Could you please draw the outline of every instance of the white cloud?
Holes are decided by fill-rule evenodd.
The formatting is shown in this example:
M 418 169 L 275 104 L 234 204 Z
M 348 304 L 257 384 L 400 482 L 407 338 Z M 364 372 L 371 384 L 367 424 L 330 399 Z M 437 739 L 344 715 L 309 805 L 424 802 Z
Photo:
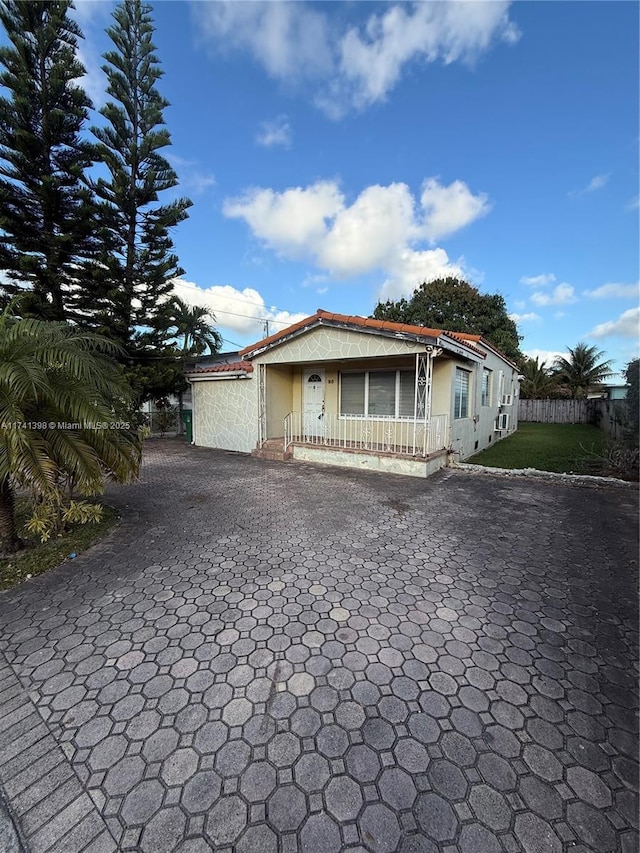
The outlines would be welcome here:
M 640 194 L 634 198 L 627 204 L 625 209 L 629 212 L 635 211 L 640 209 Z
M 249 190 L 242 196 L 225 200 L 222 211 L 226 217 L 244 219 L 256 237 L 283 255 L 290 257 L 316 253 L 327 233 L 327 220 L 332 220 L 344 207 L 344 198 L 336 183 L 326 181 L 316 183 L 306 188 L 297 187 L 288 189 L 280 193 L 273 190 L 256 188 Z
M 180 192 L 193 195 L 200 195 L 212 187 L 217 183 L 214 175 L 206 171 L 201 169 L 197 161 L 187 159 L 169 151 L 164 155 L 176 171 L 179 177 L 180 184 L 179 188 Z
M 544 365 L 548 368 L 552 367 L 557 357 L 567 357 L 569 352 L 563 351 L 556 351 L 540 349 L 529 349 L 524 351 L 524 355 L 532 359 L 538 358 L 539 365 Z
M 366 187 L 350 205 L 335 181 L 322 181 L 304 188 L 296 187 L 279 192 L 258 188 L 247 191 L 242 197 L 225 200 L 223 211 L 227 217 L 244 219 L 257 238 L 284 257 L 294 259 L 311 258 L 319 269 L 329 272 L 333 278 L 349 278 L 380 269 L 388 276 L 381 289 L 385 297 L 409 294 L 423 281 L 438 275 L 462 275 L 461 262 L 452 263 L 443 249 L 421 250 L 420 244 L 461 228 L 489 210 L 484 195 L 473 196 L 464 183 L 456 181 L 449 186 L 441 186 L 435 178 L 425 182 L 420 202 L 416 201 L 405 183 Z
M 414 217 L 413 198 L 407 185 L 399 183 L 385 187 L 376 185 L 365 188 L 351 206 L 343 206 L 334 219 L 317 254 L 317 261 L 320 266 L 341 277 L 355 276 L 386 265 L 388 261 L 419 229 Z
M 263 147 L 273 147 L 280 146 L 286 149 L 291 148 L 292 134 L 291 128 L 287 116 L 283 114 L 274 119 L 263 122 L 256 136 L 256 143 Z
M 539 315 L 534 312 L 524 313 L 525 314 L 512 313 L 507 316 L 516 323 L 522 323 L 539 321 L 542 319 Z
M 553 305 L 563 305 L 573 303 L 577 301 L 575 293 L 574 287 L 565 282 L 556 286 L 551 293 L 536 292 L 532 294 L 531 300 L 536 306 L 543 307 Z
M 101 68 L 100 59 L 90 47 L 80 42 L 76 51 L 77 57 L 85 69 L 85 73 L 83 77 L 79 78 L 79 84 L 84 90 L 91 100 L 95 108 L 98 109 L 103 106 L 106 100 L 106 93 L 107 83 L 106 76 Z
M 405 65 L 414 60 L 450 64 L 457 61 L 472 62 L 496 41 L 515 42 L 520 35 L 508 16 L 508 2 L 483 3 L 462 2 L 457 3 L 417 3 L 410 5 L 394 5 L 380 15 L 371 15 L 364 27 L 352 27 L 341 37 L 339 71 L 333 82 L 333 91 L 342 93 L 343 99 L 360 109 L 385 99 L 390 91 L 397 85 Z
M 303 3 L 281 2 L 238 2 L 234 0 L 222 0 L 214 3 L 194 3 L 192 7 L 197 18 L 201 36 L 206 36 L 217 49 L 224 51 L 233 48 L 248 52 L 262 65 L 270 76 L 285 81 L 307 77 L 313 78 L 330 73 L 333 63 L 327 16 Z
M 607 283 L 593 290 L 584 291 L 584 295 L 594 299 L 624 298 L 633 298 L 637 299 L 640 295 L 640 281 L 634 284 L 612 283 Z
M 461 181 L 455 181 L 448 186 L 441 186 L 435 178 L 429 178 L 424 182 L 421 198 L 421 203 L 425 213 L 424 234 L 431 242 L 451 234 L 490 212 L 491 208 L 485 193 L 474 196 L 466 185 Z
M 610 177 L 611 173 L 604 174 L 599 174 L 593 177 L 586 186 L 579 190 L 574 190 L 569 192 L 568 195 L 573 198 L 577 197 L 597 191 L 605 187 Z
M 596 326 L 588 335 L 593 338 L 612 337 L 629 337 L 637 340 L 640 334 L 640 307 L 635 307 L 624 312 L 615 320 L 602 323 Z
M 229 285 L 217 285 L 207 288 L 200 288 L 195 283 L 180 279 L 173 279 L 174 293 L 190 305 L 207 308 L 215 318 L 215 324 L 242 334 L 259 336 L 263 332 L 265 320 L 274 325 L 273 331 L 277 331 L 308 316 L 302 313 L 294 313 L 267 306 L 259 292 L 251 288 L 239 290 Z
M 499 41 L 513 44 L 520 36 L 509 16 L 509 1 L 394 4 L 382 14 L 371 14 L 363 25 L 344 24 L 342 16 L 305 3 L 241 2 L 194 3 L 193 7 L 202 33 L 219 50 L 237 49 L 247 52 L 274 78 L 288 84 L 311 81 L 316 91 L 315 103 L 336 119 L 352 108 L 360 110 L 385 99 L 401 78 L 404 68 L 411 62 L 472 63 Z
M 378 293 L 378 297 L 381 301 L 392 300 L 410 296 L 417 287 L 424 282 L 435 278 L 451 276 L 464 277 L 463 261 L 451 262 L 445 250 L 439 248 L 430 250 L 418 251 L 406 248 L 395 257 L 389 261 L 386 270 L 389 276 L 384 282 Z
M 85 68 L 85 74 L 78 82 L 91 99 L 95 108 L 99 109 L 106 101 L 106 92 L 107 82 L 106 77 L 101 67 L 104 61 L 95 44 L 96 40 L 96 31 L 102 31 L 110 22 L 110 15 L 116 3 L 99 0 L 76 0 L 75 4 L 69 10 L 70 17 L 75 20 L 83 32 L 85 39 L 79 39 L 76 54 L 78 59 Z
M 531 286 L 543 287 L 556 281 L 556 276 L 552 273 L 544 273 L 534 276 L 524 276 L 520 278 L 520 283 Z
M 70 9 L 70 15 L 84 28 L 87 24 L 91 24 L 108 20 L 112 10 L 115 6 L 115 2 L 104 2 L 104 0 L 75 0 L 74 7 Z

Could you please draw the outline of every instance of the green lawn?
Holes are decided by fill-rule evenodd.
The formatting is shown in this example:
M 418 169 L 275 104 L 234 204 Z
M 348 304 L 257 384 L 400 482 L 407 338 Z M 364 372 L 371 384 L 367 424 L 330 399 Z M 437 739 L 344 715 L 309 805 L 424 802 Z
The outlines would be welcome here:
M 527 422 L 519 424 L 517 431 L 512 435 L 498 442 L 492 447 L 477 454 L 466 461 L 475 464 L 504 468 L 533 468 L 545 471 L 564 473 L 598 473 L 598 464 L 597 457 L 602 451 L 606 443 L 606 434 L 595 426 L 579 424 L 544 424 Z
M 0 557 L 0 590 L 9 588 L 21 582 L 29 576 L 36 576 L 62 563 L 72 553 L 79 554 L 107 534 L 118 520 L 118 513 L 110 507 L 104 505 L 102 519 L 97 523 L 90 523 L 83 525 L 75 525 L 62 536 L 51 540 L 43 544 L 36 538 L 25 531 L 24 526 L 30 514 L 30 500 L 19 497 L 17 507 L 18 534 L 25 542 L 26 547 L 10 557 Z

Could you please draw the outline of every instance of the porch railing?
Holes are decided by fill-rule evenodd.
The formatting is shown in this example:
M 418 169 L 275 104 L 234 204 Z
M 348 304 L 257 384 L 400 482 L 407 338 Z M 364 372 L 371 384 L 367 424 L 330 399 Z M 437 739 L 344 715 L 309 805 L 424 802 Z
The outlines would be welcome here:
M 291 412 L 284 418 L 284 442 L 286 450 L 292 443 L 302 443 L 310 445 L 342 449 L 355 449 L 379 452 L 389 452 L 417 456 L 424 456 L 446 447 L 449 442 L 448 415 L 432 416 L 428 424 L 411 420 L 397 420 L 392 418 L 356 416 L 344 417 L 326 413 L 319 417 L 299 412 Z

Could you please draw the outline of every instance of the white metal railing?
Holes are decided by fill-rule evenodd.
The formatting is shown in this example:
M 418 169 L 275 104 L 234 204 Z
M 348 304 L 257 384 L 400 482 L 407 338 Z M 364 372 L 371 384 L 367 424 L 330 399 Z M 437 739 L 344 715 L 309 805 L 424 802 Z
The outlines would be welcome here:
M 325 413 L 320 417 L 299 412 L 291 412 L 284 418 L 284 441 L 285 449 L 293 443 L 298 443 L 343 449 L 355 449 L 423 456 L 444 448 L 449 444 L 448 415 L 431 416 L 428 423 L 411 419 L 397 420 L 393 418 L 358 416 L 341 417 L 335 414 Z

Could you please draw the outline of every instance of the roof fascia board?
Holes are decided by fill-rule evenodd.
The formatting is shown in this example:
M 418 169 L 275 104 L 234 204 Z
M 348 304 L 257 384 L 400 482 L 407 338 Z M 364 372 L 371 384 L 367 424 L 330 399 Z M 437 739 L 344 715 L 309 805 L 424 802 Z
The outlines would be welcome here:
M 482 337 L 478 344 L 478 345 L 484 348 L 489 351 L 517 371 L 519 370 L 518 366 L 512 361 L 505 356 L 505 355 L 495 348 L 487 341 Z
M 479 363 L 483 361 L 486 356 L 478 351 L 474 351 L 473 347 L 467 347 L 463 342 L 455 340 L 444 333 L 438 338 L 438 345 L 450 352 L 472 361 Z
M 281 337 L 262 346 L 257 347 L 249 352 L 242 350 L 244 354 L 243 358 L 250 361 L 256 358 L 263 353 L 279 346 L 294 339 L 321 324 L 321 320 L 316 317 L 313 322 L 307 325 L 297 328 L 290 333 Z
M 251 375 L 245 371 L 223 371 L 206 373 L 203 371 L 201 375 L 193 374 L 184 376 L 189 383 L 207 381 L 217 381 L 227 379 L 250 379 Z
M 390 329 L 378 328 L 347 323 L 334 320 L 321 319 L 319 323 L 335 328 L 340 328 L 371 335 L 389 338 L 396 340 L 405 340 L 411 342 L 424 343 L 428 345 L 437 345 L 437 339 L 432 336 L 418 334 Z

